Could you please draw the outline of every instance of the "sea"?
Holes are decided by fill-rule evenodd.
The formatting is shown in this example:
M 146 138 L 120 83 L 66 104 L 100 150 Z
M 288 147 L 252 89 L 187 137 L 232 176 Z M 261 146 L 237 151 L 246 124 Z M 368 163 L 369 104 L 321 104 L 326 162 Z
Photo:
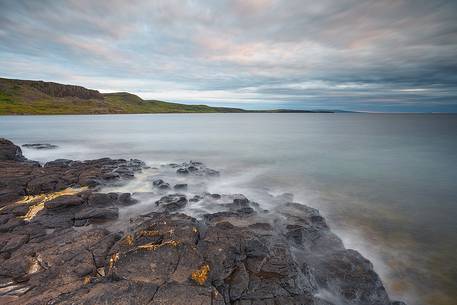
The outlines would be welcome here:
M 241 193 L 261 204 L 268 205 L 259 194 L 265 192 L 272 194 L 292 193 L 295 201 L 317 208 L 324 216 L 332 229 L 343 241 L 346 247 L 358 250 L 373 263 L 375 271 L 379 274 L 392 298 L 405 301 L 410 305 L 453 305 L 457 303 L 457 115 L 446 114 L 282 113 L 151 114 L 117 115 L 15 116 L 0 116 L 0 137 L 8 138 L 18 145 L 29 143 L 48 143 L 58 145 L 57 149 L 47 150 L 22 149 L 26 157 L 43 163 L 60 158 L 83 160 L 105 157 L 142 159 L 151 167 L 191 160 L 200 161 L 222 173 L 210 191 L 221 193 Z M 148 183 L 132 183 L 123 187 L 123 191 L 143 191 L 150 187 Z

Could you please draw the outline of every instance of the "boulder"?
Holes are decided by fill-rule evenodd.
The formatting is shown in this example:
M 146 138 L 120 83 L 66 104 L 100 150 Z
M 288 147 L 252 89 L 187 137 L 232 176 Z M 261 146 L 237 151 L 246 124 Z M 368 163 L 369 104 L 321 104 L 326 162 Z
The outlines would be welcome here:
M 172 168 L 177 168 L 176 173 L 180 175 L 185 175 L 206 176 L 218 176 L 219 172 L 213 169 L 211 169 L 207 167 L 202 163 L 197 161 L 191 161 L 176 165 L 178 164 L 173 164 Z
M 166 211 L 170 212 L 174 212 L 185 207 L 188 201 L 187 200 L 186 196 L 181 194 L 172 194 L 165 196 L 160 199 L 156 201 L 156 205 L 161 207 Z
M 153 182 L 153 186 L 161 190 L 166 190 L 170 189 L 170 185 L 163 180 L 161 179 L 154 179 Z
M 14 145 L 14 143 L 6 139 L 2 138 L 0 138 L 0 161 L 24 161 L 28 160 L 22 155 L 22 152 L 19 146 Z
M 58 197 L 45 203 L 45 208 L 49 209 L 62 208 L 68 207 L 71 206 L 77 206 L 83 204 L 84 200 L 80 197 L 75 195 L 64 195 L 59 197 Z

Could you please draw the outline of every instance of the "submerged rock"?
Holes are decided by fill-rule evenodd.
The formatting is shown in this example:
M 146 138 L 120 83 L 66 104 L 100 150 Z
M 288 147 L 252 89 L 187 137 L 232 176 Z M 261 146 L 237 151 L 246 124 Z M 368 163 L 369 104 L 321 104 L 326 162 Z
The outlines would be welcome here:
M 188 186 L 188 185 L 184 183 L 182 183 L 174 185 L 173 189 L 179 191 L 183 191 L 187 190 Z
M 58 146 L 53 144 L 45 143 L 35 143 L 33 144 L 24 144 L 21 146 L 28 148 L 40 150 L 47 149 L 53 149 L 58 148 Z

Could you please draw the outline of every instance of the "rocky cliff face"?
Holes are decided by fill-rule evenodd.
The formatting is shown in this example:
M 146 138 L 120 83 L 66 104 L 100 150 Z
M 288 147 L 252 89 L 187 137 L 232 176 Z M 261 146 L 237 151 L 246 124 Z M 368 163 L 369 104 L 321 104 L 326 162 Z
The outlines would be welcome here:
M 370 262 L 361 256 L 357 251 L 346 249 L 339 238 L 331 232 L 324 219 L 317 210 L 295 202 L 290 194 L 272 197 L 274 208 L 267 210 L 240 194 L 213 194 L 204 192 L 192 195 L 174 192 L 188 188 L 186 183 L 172 186 L 171 182 L 151 177 L 151 190 L 140 194 L 99 192 L 99 186 L 134 179 L 134 174 L 147 168 L 140 160 L 114 160 L 107 158 L 89 161 L 56 160 L 43 165 L 26 160 L 15 145 L 6 140 L 1 140 L 0 151 L 9 152 L 0 161 L 0 303 L 19 304 L 233 304 L 241 305 L 280 304 L 338 305 L 342 304 L 383 305 L 402 304 L 391 301 Z M 190 183 L 195 179 L 214 179 L 220 174 L 197 161 L 180 164 L 172 164 L 162 167 Z M 158 196 L 158 200 L 146 207 L 148 211 L 131 217 L 127 222 L 119 216 L 150 196 Z
M 55 97 L 76 97 L 82 99 L 103 99 L 103 95 L 99 91 L 85 88 L 80 86 L 70 85 L 65 85 L 51 82 L 37 81 L 22 81 L 26 84 L 50 96 Z

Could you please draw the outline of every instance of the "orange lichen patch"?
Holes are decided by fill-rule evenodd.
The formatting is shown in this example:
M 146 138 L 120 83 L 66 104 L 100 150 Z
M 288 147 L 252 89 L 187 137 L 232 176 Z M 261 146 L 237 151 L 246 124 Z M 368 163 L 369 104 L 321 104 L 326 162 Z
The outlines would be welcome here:
M 111 270 L 114 266 L 114 265 L 119 259 L 119 253 L 114 253 L 116 254 L 111 255 L 109 262 L 109 270 Z
M 83 279 L 83 283 L 84 285 L 88 285 L 91 281 L 91 277 L 89 276 L 85 276 Z
M 205 264 L 202 266 L 197 270 L 193 272 L 192 271 L 191 277 L 194 281 L 201 285 L 203 285 L 207 279 L 209 274 L 210 268 L 208 264 Z
M 121 243 L 125 244 L 126 245 L 130 246 L 134 244 L 134 239 L 132 235 L 129 234 L 125 236 L 121 241 Z
M 28 212 L 24 216 L 18 217 L 25 220 L 30 221 L 44 208 L 44 204 L 49 201 L 64 195 L 74 195 L 86 190 L 87 190 L 87 187 L 83 187 L 81 188 L 68 188 L 61 191 L 43 194 L 37 195 L 33 195 L 25 196 L 20 200 L 17 201 L 16 204 L 33 204 L 29 208 Z
M 168 246 L 177 247 L 180 243 L 180 241 L 172 240 L 171 240 L 163 243 L 159 244 L 148 243 L 143 245 L 138 246 L 137 249 L 142 250 L 154 251 L 155 250 L 164 246 Z
M 155 237 L 160 235 L 160 232 L 156 230 L 142 230 L 138 233 L 139 237 Z

